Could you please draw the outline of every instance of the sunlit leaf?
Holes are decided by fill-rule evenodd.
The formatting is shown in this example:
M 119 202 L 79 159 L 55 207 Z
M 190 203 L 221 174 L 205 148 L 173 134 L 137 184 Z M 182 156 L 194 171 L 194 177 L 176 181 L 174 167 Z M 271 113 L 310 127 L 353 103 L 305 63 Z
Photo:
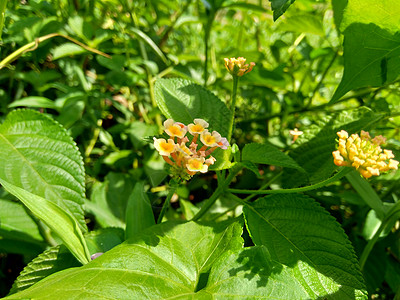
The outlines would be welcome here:
M 364 282 L 355 253 L 348 239 L 340 225 L 322 208 L 312 199 L 306 196 L 298 194 L 282 194 L 261 198 L 253 204 L 245 207 L 244 211 L 247 227 L 254 243 L 267 247 L 273 259 L 294 269 L 295 277 L 309 294 L 312 299 L 320 298 L 331 299 L 367 299 Z

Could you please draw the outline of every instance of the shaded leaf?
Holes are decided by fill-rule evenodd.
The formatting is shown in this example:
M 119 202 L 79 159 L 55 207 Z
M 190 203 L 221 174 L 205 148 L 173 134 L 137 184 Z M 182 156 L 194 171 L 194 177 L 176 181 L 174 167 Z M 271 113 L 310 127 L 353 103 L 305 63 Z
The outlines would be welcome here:
M 275 22 L 289 7 L 289 6 L 295 2 L 295 0 L 269 0 L 271 3 L 271 7 L 273 11 L 273 18 Z
M 267 144 L 249 143 L 251 144 L 246 144 L 242 152 L 242 161 L 249 161 L 255 163 L 265 164 L 284 167 L 297 169 L 304 172 L 304 171 L 292 158 L 281 151 L 272 145 Z
M 46 277 L 57 272 L 68 268 L 80 266 L 80 264 L 72 254 L 63 246 L 56 246 L 47 250 L 41 254 L 29 263 L 23 270 L 17 278 L 13 284 L 10 294 L 18 293 L 28 288 L 41 280 Z
M 9 108 L 20 107 L 24 106 L 26 107 L 47 108 L 58 110 L 60 109 L 56 104 L 55 102 L 49 99 L 44 97 L 34 96 L 29 96 L 31 97 L 26 97 L 15 101 L 8 105 Z
M 145 229 L 154 225 L 155 225 L 155 221 L 151 204 L 149 199 L 145 192 L 143 182 L 137 182 L 128 200 L 126 211 L 126 223 L 125 238 L 128 239 L 134 237 L 139 234 Z
M 18 240 L 18 233 L 22 234 L 20 238 L 22 240 L 35 240 L 36 242 L 44 240 L 41 236 L 37 225 L 33 219 L 28 214 L 21 203 L 10 201 L 11 200 L 0 199 L 0 230 L 9 232 L 13 236 Z M 1 232 L 0 236 L 2 236 Z M 0 242 L 1 244 L 1 237 Z

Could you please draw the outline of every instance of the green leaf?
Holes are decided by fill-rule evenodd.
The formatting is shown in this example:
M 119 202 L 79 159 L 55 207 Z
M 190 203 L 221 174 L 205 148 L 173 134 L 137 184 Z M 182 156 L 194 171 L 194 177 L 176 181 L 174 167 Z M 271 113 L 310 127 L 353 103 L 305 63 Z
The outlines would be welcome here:
M 341 30 L 343 31 L 349 26 L 354 23 L 367 24 L 373 23 L 378 26 L 387 30 L 391 33 L 395 33 L 399 31 L 400 25 L 400 20 L 398 17 L 400 14 L 400 8 L 399 4 L 397 0 L 387 0 L 383 1 L 365 0 L 348 0 L 347 6 L 345 11 L 341 25 Z
M 107 183 L 96 182 L 92 188 L 92 192 L 90 198 L 91 201 L 85 199 L 85 209 L 94 215 L 97 223 L 102 227 L 112 227 L 125 228 L 125 223 L 114 215 L 110 210 L 107 201 L 106 191 L 107 189 Z
M 66 270 L 45 278 L 34 286 L 20 293 L 7 297 L 6 299 L 34 298 L 38 297 L 42 299 L 62 299 L 100 297 L 106 296 L 112 299 L 141 299 L 145 297 L 157 298 L 180 297 L 185 298 L 189 294 L 194 294 L 197 284 L 202 273 L 207 272 L 227 250 L 238 251 L 242 248 L 242 240 L 240 236 L 242 232 L 242 227 L 238 222 L 213 224 L 208 226 L 192 222 L 186 223 L 166 222 L 152 227 L 133 238 L 107 252 L 83 267 Z
M 385 84 L 392 82 L 398 78 L 400 70 L 400 33 L 392 34 L 388 31 L 379 27 L 374 24 L 360 24 L 356 23 L 347 27 L 344 33 L 344 73 L 341 81 L 331 100 L 331 104 L 337 101 L 350 90 L 368 86 L 375 87 L 379 87 Z
M 337 135 L 336 133 L 342 129 L 351 134 L 360 132 L 360 130 L 368 130 L 373 125 L 381 119 L 384 115 L 374 113 L 369 109 L 364 106 L 359 109 L 348 111 L 344 111 L 327 117 L 317 125 L 311 126 L 307 129 L 303 129 L 304 134 L 300 136 L 294 145 L 296 148 L 290 152 L 290 156 L 310 175 L 308 179 L 301 173 L 297 171 L 284 171 L 284 179 L 285 185 L 289 187 L 298 186 L 305 183 L 309 180 L 313 184 L 324 180 L 330 177 L 336 168 L 333 162 L 332 152 L 335 150 Z
M 10 113 L 0 128 L 0 179 L 3 184 L 7 183 L 52 202 L 73 217 L 83 232 L 87 232 L 82 205 L 85 198 L 84 177 L 85 179 L 82 157 L 74 142 L 64 129 L 57 123 L 45 115 L 32 110 L 18 110 Z M 46 223 L 50 220 L 42 220 Z
M 234 252 L 229 251 L 214 264 L 209 276 L 207 285 L 205 289 L 200 291 L 200 295 L 205 296 L 213 295 L 210 299 L 310 299 L 309 295 L 304 289 L 298 281 L 295 275 L 295 270 L 289 268 L 273 260 L 264 246 L 257 246 Z
M 147 142 L 143 139 L 150 136 L 154 136 L 158 134 L 158 129 L 157 125 L 152 124 L 150 125 L 143 122 L 138 121 L 134 121 L 130 123 L 130 128 L 126 130 L 126 132 L 129 136 L 130 139 L 136 150 L 137 149 L 143 147 L 146 143 Z
M 267 9 L 259 5 L 257 5 L 245 2 L 239 2 L 225 1 L 222 7 L 223 8 L 236 8 L 244 10 L 250 10 L 256 12 L 264 13 L 268 10 Z
M 105 181 L 107 185 L 106 196 L 107 198 L 108 208 L 119 220 L 125 221 L 125 218 L 127 203 L 135 184 L 132 177 L 123 173 L 119 173 L 109 172 L 105 178 Z
M 128 239 L 134 237 L 140 233 L 145 229 L 154 225 L 155 225 L 155 221 L 151 204 L 149 199 L 144 190 L 144 182 L 137 182 L 128 200 L 126 211 L 126 223 L 125 238 Z
M 300 14 L 292 16 L 285 19 L 284 23 L 280 24 L 280 30 L 285 31 L 289 31 L 303 33 L 310 33 L 318 35 L 324 38 L 325 34 L 322 22 L 322 18 L 311 14 Z
M 334 17 L 335 25 L 337 29 L 340 29 L 340 25 L 342 21 L 344 11 L 348 3 L 348 0 L 332 0 L 331 2 L 332 8 L 334 12 Z
M 126 57 L 122 55 L 115 55 L 111 56 L 111 59 L 100 55 L 97 55 L 96 58 L 99 64 L 111 70 L 115 70 L 117 71 L 122 70 L 124 66 L 126 61 Z
M 164 116 L 186 124 L 192 123 L 195 118 L 201 118 L 207 121 L 210 125 L 210 130 L 216 130 L 223 136 L 228 136 L 231 113 L 224 103 L 213 94 L 201 86 L 196 84 L 192 81 L 174 78 L 175 79 L 157 79 L 155 86 L 155 94 L 157 104 Z
M 133 32 L 136 36 L 147 44 L 159 57 L 165 64 L 168 64 L 168 60 L 167 59 L 159 47 L 155 44 L 151 38 L 142 31 L 136 28 L 132 27 L 130 27 L 129 30 Z
M 337 101 L 350 90 L 367 86 L 377 87 L 387 84 L 397 79 L 400 69 L 400 34 L 399 30 L 400 26 L 400 22 L 398 16 L 400 13 L 400 7 L 397 0 L 376 1 L 372 0 L 358 1 L 360 0 L 349 0 L 344 11 L 340 28 L 344 35 L 344 73 L 341 82 L 336 91 L 331 101 L 333 103 Z M 344 8 L 345 3 L 340 3 L 338 10 L 340 11 Z
M 17 240 L 26 240 L 36 242 L 41 242 L 43 239 L 40 233 L 37 225 L 33 219 L 28 214 L 21 203 L 3 199 L 0 199 L 0 236 L 4 236 L 4 232 L 7 231 L 9 235 Z M 0 238 L 0 246 L 1 244 L 2 237 Z
M 368 205 L 373 209 L 374 209 L 380 219 L 383 219 L 385 215 L 385 208 L 382 201 L 370 184 L 365 178 L 361 177 L 357 171 L 353 170 L 353 171 L 347 174 L 346 177 L 347 179 L 363 200 Z
M 31 97 L 26 97 L 15 101 L 8 105 L 9 108 L 19 107 L 24 106 L 29 107 L 44 108 L 48 108 L 53 109 L 58 111 L 60 109 L 56 104 L 55 102 L 49 99 L 44 97 L 34 96 L 29 96 Z
M 108 251 L 116 246 L 120 244 L 124 241 L 124 233 L 123 229 L 119 228 L 103 228 L 91 232 L 85 235 L 85 239 L 87 243 L 88 248 L 91 255 L 101 252 L 103 253 Z
M 269 0 L 271 3 L 271 7 L 273 11 L 273 18 L 275 22 L 289 7 L 289 6 L 295 2 L 295 0 Z
M 80 266 L 80 264 L 70 252 L 63 246 L 56 246 L 47 250 L 41 254 L 29 263 L 23 270 L 14 282 L 11 290 L 10 294 L 18 293 L 30 287 L 44 278 L 59 271 L 69 268 L 74 267 Z
M 297 169 L 303 172 L 305 172 L 292 158 L 281 151 L 272 145 L 267 144 L 249 143 L 251 144 L 246 144 L 242 152 L 242 161 L 249 161 L 254 163 L 265 164 L 284 167 L 289 168 Z
M 69 213 L 65 211 L 59 206 L 51 201 L 37 195 L 31 193 L 0 178 L 0 182 L 6 190 L 20 199 L 29 210 L 40 219 L 44 221 L 49 228 L 59 235 L 60 238 L 66 246 L 82 264 L 88 263 L 90 255 L 81 231 L 75 219 Z
M 352 246 L 340 225 L 317 203 L 312 199 L 304 195 L 296 194 L 282 194 L 261 198 L 252 205 L 244 207 L 246 224 L 253 241 L 257 245 L 263 245 L 267 247 L 273 259 L 293 269 L 296 278 L 307 292 L 311 299 L 321 298 L 326 299 L 367 299 L 364 281 Z
M 52 59 L 55 60 L 65 57 L 72 56 L 80 54 L 87 52 L 85 49 L 78 45 L 77 44 L 68 42 L 58 46 L 54 48 L 52 52 L 53 56 Z

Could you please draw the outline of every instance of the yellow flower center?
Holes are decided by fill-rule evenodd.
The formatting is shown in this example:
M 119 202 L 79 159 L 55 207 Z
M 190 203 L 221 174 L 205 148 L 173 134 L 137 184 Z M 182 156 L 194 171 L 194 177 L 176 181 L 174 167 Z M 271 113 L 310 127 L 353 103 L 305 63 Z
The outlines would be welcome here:
M 172 153 L 174 149 L 174 145 L 171 143 L 165 142 L 161 142 L 160 145 L 160 147 L 163 151 L 171 153 L 171 151 Z
M 193 126 L 192 125 L 191 130 L 194 132 L 200 133 L 204 131 L 204 129 L 202 125 L 198 124 L 197 124 Z

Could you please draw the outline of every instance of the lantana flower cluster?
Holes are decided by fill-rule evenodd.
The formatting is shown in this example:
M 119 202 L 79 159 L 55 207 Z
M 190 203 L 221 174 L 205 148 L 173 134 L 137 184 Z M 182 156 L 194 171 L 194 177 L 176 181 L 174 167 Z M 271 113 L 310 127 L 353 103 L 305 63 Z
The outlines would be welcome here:
M 340 166 L 349 166 L 353 167 L 365 178 L 369 178 L 372 176 L 379 176 L 381 172 L 386 172 L 390 170 L 397 170 L 399 162 L 392 159 L 394 156 L 391 150 L 382 149 L 380 145 L 386 143 L 386 138 L 380 135 L 373 138 L 371 138 L 369 132 L 361 131 L 360 137 L 357 133 L 350 136 L 343 130 L 336 133 L 339 137 L 339 143 L 338 150 L 332 152 L 335 165 Z
M 233 58 L 227 59 L 229 58 L 224 58 L 225 64 L 226 69 L 230 72 L 229 73 L 235 76 L 239 76 L 240 77 L 247 73 L 248 73 L 252 70 L 256 63 L 252 62 L 250 64 L 246 64 L 246 59 L 242 57 L 237 57 L 239 58 Z
M 167 139 L 153 137 L 155 148 L 163 158 L 171 167 L 171 171 L 172 175 L 187 180 L 198 172 L 203 173 L 207 172 L 209 166 L 214 164 L 216 160 L 211 154 L 215 149 L 220 148 L 224 150 L 228 148 L 229 144 L 228 140 L 220 135 L 217 131 L 208 132 L 209 123 L 202 119 L 194 119 L 193 123 L 186 125 L 180 122 L 176 122 L 172 119 L 168 119 L 163 123 L 165 133 L 171 138 Z

